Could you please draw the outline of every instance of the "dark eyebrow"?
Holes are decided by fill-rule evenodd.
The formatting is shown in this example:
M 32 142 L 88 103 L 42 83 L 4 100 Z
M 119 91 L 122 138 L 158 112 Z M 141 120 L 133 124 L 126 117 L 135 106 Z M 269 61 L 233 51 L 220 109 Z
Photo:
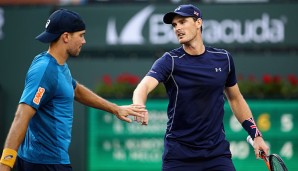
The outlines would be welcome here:
M 186 19 L 186 17 L 181 17 L 177 19 L 177 22 L 185 21 Z

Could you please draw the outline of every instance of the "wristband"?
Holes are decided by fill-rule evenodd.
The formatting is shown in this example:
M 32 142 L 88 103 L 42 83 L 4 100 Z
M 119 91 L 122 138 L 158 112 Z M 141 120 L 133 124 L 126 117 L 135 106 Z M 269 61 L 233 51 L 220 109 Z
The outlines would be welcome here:
M 260 131 L 258 129 L 253 118 L 250 118 L 246 120 L 242 123 L 242 126 L 247 132 L 251 137 L 254 141 L 254 138 L 259 136 L 262 137 L 262 135 Z
M 15 161 L 16 161 L 17 153 L 15 150 L 7 148 L 6 147 L 3 151 L 0 163 L 1 163 L 10 167 L 13 168 Z

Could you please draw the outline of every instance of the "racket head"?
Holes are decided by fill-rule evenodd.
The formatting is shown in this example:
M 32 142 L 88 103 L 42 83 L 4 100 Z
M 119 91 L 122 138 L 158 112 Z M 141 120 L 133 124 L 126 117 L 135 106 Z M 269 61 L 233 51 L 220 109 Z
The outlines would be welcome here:
M 280 156 L 276 154 L 272 154 L 269 156 L 269 160 L 271 171 L 288 171 L 288 170 L 284 162 Z

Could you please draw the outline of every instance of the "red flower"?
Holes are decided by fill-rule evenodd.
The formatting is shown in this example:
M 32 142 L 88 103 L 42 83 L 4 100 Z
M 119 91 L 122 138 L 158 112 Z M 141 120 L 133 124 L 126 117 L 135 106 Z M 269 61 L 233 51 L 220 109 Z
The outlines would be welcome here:
M 110 76 L 111 75 L 104 74 L 106 75 L 103 75 L 102 79 L 104 84 L 110 86 L 112 86 L 112 80 Z
M 266 74 L 264 75 L 263 75 L 262 79 L 264 84 L 268 84 L 272 83 L 273 79 L 271 75 L 267 74 Z
M 123 73 L 119 75 L 116 80 L 118 83 L 127 83 L 132 85 L 136 85 L 138 84 L 140 79 L 138 78 L 140 77 L 127 73 Z
M 287 77 L 290 84 L 294 86 L 297 86 L 298 84 L 298 79 L 295 75 L 291 74 L 289 75 L 287 76 L 289 77 Z

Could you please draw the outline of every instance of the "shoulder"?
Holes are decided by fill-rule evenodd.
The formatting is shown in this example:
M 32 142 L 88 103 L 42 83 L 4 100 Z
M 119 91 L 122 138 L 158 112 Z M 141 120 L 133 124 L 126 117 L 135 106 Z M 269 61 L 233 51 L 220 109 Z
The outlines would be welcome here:
M 213 47 L 205 47 L 207 52 L 212 53 L 225 54 L 229 54 L 229 52 L 227 50 Z
M 30 72 L 30 75 L 34 74 L 41 75 L 47 71 L 52 73 L 52 75 L 54 71 L 58 69 L 57 68 L 55 64 L 55 60 L 54 62 L 51 56 L 50 56 L 46 53 L 40 53 L 34 58 L 28 71 L 29 74 Z
M 174 57 L 172 58 L 179 57 L 185 55 L 185 53 L 182 47 L 181 45 L 181 47 L 174 49 L 168 52 L 167 52 L 169 56 Z
M 30 69 L 39 69 L 41 71 L 47 70 L 51 70 L 52 72 L 53 68 L 55 70 L 59 69 L 56 67 L 58 67 L 58 63 L 57 63 L 56 59 L 49 54 L 45 52 L 38 54 L 33 60 L 31 64 Z
M 41 53 L 35 56 L 35 57 L 32 62 L 32 65 L 36 66 L 40 66 L 44 67 L 44 66 L 49 64 L 51 60 L 50 56 L 49 56 L 44 52 L 42 53 Z
M 207 54 L 211 54 L 217 56 L 225 57 L 230 58 L 232 58 L 232 56 L 230 52 L 224 49 L 222 49 L 211 47 L 206 47 L 206 50 Z
M 166 52 L 160 57 L 155 61 L 153 67 L 155 68 L 159 67 L 166 68 L 171 68 L 171 67 L 174 63 L 175 59 L 177 59 L 182 56 L 186 54 L 185 53 L 182 48 L 181 46 L 180 48 L 174 49 Z
M 181 57 L 181 56 L 185 55 L 185 53 L 182 47 L 178 47 L 180 48 L 173 49 L 164 53 L 160 59 L 167 60 L 171 60 L 175 58 Z

